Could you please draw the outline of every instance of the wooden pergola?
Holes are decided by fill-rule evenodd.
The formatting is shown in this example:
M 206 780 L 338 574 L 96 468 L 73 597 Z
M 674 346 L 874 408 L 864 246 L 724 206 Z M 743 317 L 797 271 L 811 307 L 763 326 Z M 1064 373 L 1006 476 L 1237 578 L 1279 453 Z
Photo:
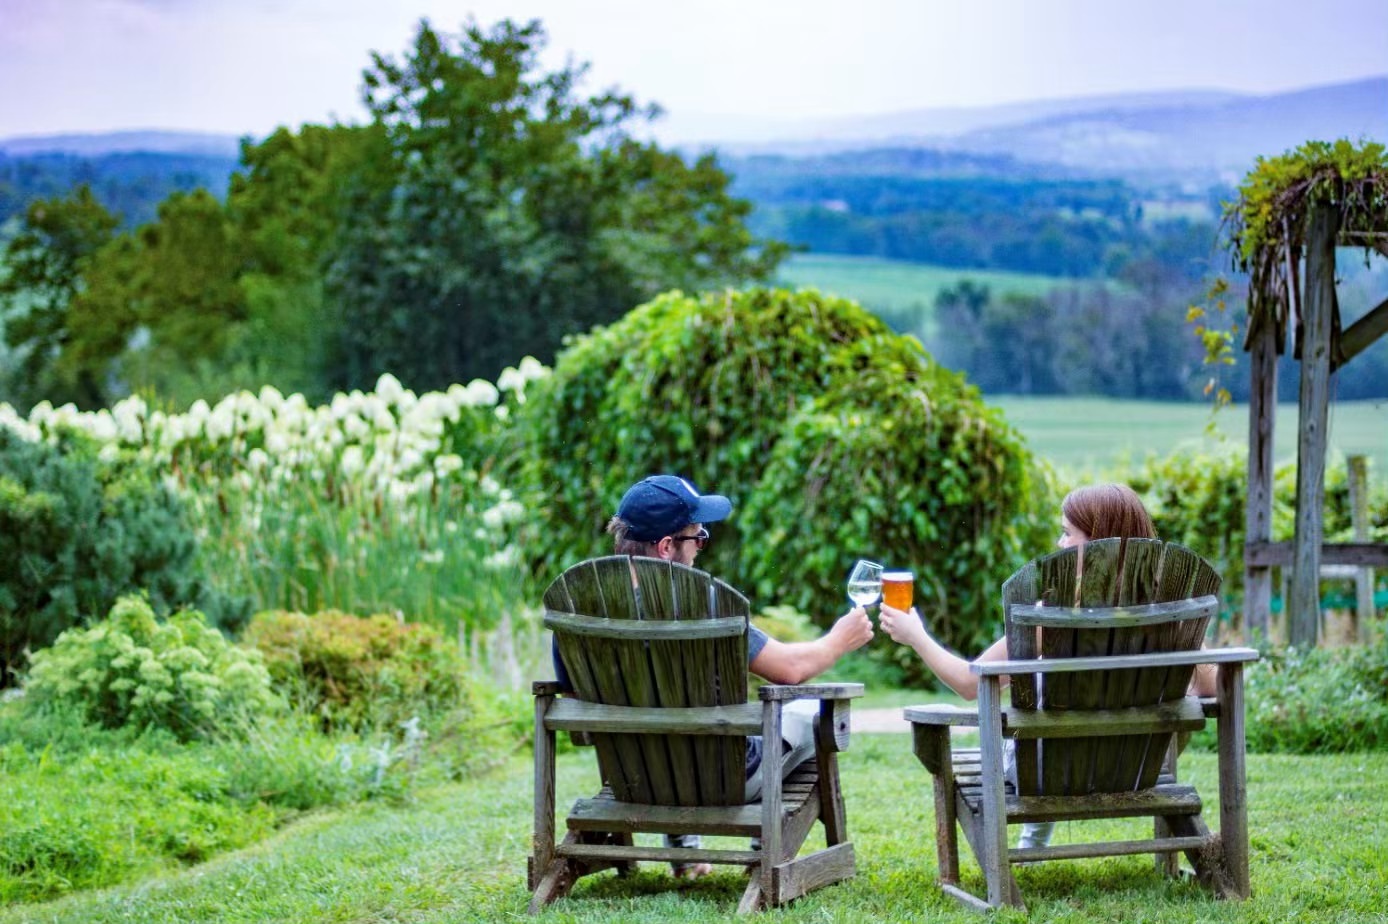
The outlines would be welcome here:
M 1270 626 L 1273 566 L 1291 567 L 1287 599 L 1288 641 L 1299 648 L 1317 645 L 1322 564 L 1388 567 L 1388 544 L 1322 542 L 1330 376 L 1388 331 L 1388 298 L 1343 331 L 1335 287 L 1337 246 L 1360 248 L 1388 255 L 1388 159 L 1382 146 L 1370 143 L 1357 147 L 1343 141 L 1332 144 L 1314 142 L 1280 158 L 1261 162 L 1240 188 L 1241 197 L 1231 216 L 1237 266 L 1250 272 L 1245 348 L 1250 354 L 1248 489 L 1246 516 L 1244 627 L 1247 632 L 1266 639 Z M 1292 542 L 1272 542 L 1273 437 L 1278 358 L 1290 340 L 1300 367 L 1295 533 Z

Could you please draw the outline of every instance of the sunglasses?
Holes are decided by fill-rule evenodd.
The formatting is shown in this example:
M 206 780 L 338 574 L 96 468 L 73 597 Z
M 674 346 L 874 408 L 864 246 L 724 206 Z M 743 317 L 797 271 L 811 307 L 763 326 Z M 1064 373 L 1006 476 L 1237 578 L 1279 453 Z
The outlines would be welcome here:
M 709 531 L 705 528 L 701 527 L 697 534 L 690 536 L 671 536 L 672 540 L 677 541 L 694 541 L 698 550 L 705 549 L 711 537 Z

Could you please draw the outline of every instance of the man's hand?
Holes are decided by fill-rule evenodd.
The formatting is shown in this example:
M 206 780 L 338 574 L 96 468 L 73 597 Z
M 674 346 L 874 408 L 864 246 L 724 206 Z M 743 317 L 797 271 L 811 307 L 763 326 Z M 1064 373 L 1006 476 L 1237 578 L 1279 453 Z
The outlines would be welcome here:
M 863 607 L 855 607 L 836 621 L 826 636 L 834 647 L 837 657 L 859 648 L 871 640 L 874 634 L 871 621 Z

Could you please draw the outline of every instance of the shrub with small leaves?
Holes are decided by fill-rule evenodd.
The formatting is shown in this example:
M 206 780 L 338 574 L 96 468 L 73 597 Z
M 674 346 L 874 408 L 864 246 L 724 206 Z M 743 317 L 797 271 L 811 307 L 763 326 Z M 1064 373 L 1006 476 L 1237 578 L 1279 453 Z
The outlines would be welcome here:
M 1388 636 L 1382 636 L 1376 645 L 1345 648 L 1290 649 L 1265 655 L 1264 660 L 1249 669 L 1246 676 L 1247 740 L 1251 752 L 1323 753 L 1388 749 Z
M 391 729 L 416 717 L 424 718 L 469 706 L 469 697 L 465 681 L 467 666 L 458 648 L 429 624 L 405 623 L 390 615 L 357 616 L 331 610 L 312 615 L 287 611 L 267 611 L 254 615 L 243 639 L 262 654 L 272 677 L 298 698 L 302 709 L 320 719 L 324 729 Z
M 165 729 L 183 741 L 241 730 L 248 715 L 277 707 L 269 676 L 258 653 L 234 646 L 196 610 L 183 610 L 161 619 L 143 597 L 129 596 L 119 599 L 107 618 L 87 629 L 68 629 L 50 648 L 34 653 L 26 687 L 28 700 L 38 707 L 49 704 L 77 711 L 89 722 L 110 728 L 130 726 L 142 729 Z

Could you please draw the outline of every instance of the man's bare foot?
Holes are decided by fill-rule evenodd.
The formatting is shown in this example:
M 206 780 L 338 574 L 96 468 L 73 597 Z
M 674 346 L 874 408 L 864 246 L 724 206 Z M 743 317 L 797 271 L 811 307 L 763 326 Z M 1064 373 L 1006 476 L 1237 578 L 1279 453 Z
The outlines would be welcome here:
M 708 863 L 701 863 L 677 864 L 673 866 L 673 874 L 676 878 L 694 880 L 709 875 L 713 872 L 713 866 Z

